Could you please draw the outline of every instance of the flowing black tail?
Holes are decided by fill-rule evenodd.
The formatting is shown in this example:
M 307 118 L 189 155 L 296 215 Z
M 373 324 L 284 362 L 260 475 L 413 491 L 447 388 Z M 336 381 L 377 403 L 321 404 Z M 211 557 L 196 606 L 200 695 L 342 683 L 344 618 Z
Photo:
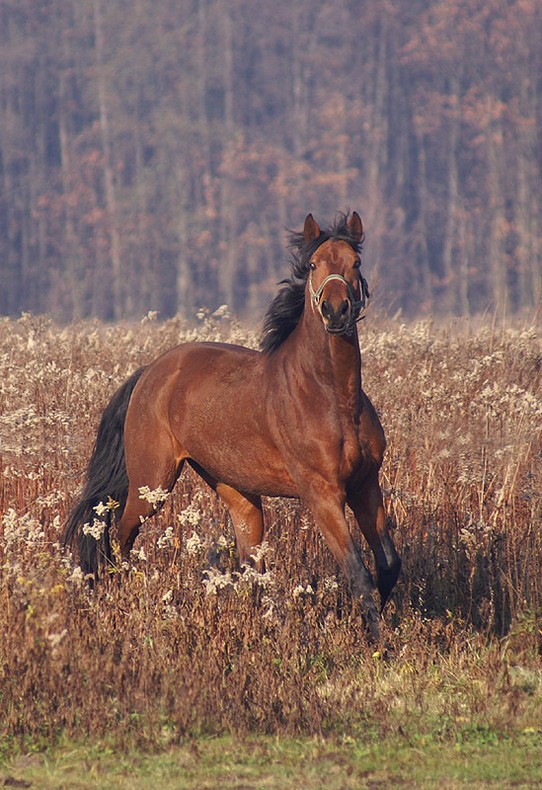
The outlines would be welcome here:
M 145 368 L 139 368 L 115 393 L 104 412 L 98 429 L 96 441 L 88 466 L 85 485 L 78 503 L 74 507 L 65 525 L 62 540 L 64 546 L 76 549 L 83 572 L 96 574 L 100 563 L 112 560 L 110 532 L 112 510 L 108 508 L 100 517 L 100 502 L 105 506 L 111 501 L 118 503 L 117 515 L 120 517 L 124 508 L 128 491 L 128 481 L 126 469 L 124 449 L 124 425 L 129 402 L 134 388 Z M 104 522 L 105 527 L 100 531 L 100 521 Z

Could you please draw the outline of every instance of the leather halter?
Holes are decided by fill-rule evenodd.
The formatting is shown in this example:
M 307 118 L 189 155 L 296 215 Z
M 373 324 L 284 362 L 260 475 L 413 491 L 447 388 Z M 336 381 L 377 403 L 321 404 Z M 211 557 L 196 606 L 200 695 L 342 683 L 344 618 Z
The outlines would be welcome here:
M 366 305 L 366 300 L 369 296 L 368 284 L 363 276 L 359 273 L 359 282 L 361 298 L 357 301 L 352 285 L 342 275 L 334 273 L 327 276 L 315 292 L 312 282 L 312 271 L 308 280 L 309 290 L 313 303 L 323 319 L 321 304 L 324 287 L 329 281 L 338 280 L 346 286 L 347 297 L 351 307 L 349 323 L 345 327 L 344 334 L 352 334 L 355 324 L 363 317 L 361 314 Z

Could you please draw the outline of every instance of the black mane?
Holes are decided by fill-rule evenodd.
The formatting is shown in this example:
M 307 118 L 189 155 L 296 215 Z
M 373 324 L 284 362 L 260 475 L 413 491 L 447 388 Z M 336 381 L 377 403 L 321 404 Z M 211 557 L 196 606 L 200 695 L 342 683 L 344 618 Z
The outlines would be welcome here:
M 309 265 L 312 256 L 319 246 L 328 240 L 345 241 L 359 254 L 363 239 L 359 241 L 354 237 L 348 225 L 349 213 L 337 215 L 333 225 L 321 232 L 318 238 L 309 243 L 305 242 L 304 233 L 291 233 L 289 239 L 289 248 L 291 252 L 291 276 L 281 282 L 282 287 L 271 303 L 264 318 L 260 348 L 263 353 L 272 353 L 278 349 L 296 327 L 303 313 L 305 297 L 305 287 L 309 274 Z

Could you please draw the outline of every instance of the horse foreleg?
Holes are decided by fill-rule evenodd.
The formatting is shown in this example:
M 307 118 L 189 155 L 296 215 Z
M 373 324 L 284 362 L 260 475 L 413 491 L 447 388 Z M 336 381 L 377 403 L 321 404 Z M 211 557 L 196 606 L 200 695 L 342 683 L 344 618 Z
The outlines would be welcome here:
M 351 536 L 345 516 L 345 506 L 344 499 L 339 492 L 330 487 L 325 481 L 321 481 L 321 485 L 311 494 L 303 496 L 303 500 L 309 507 L 318 526 L 334 556 L 348 580 L 353 594 L 360 599 L 362 606 L 368 634 L 371 639 L 378 640 L 379 632 L 379 619 L 373 596 L 374 582 L 371 574 L 365 565 L 360 553 Z
M 375 469 L 359 487 L 352 485 L 347 491 L 347 501 L 354 514 L 358 524 L 370 547 L 375 558 L 377 573 L 377 585 L 381 599 L 381 612 L 384 607 L 395 585 L 400 572 L 401 562 L 386 524 L 386 520 L 381 491 L 378 479 L 378 473 Z
M 252 560 L 253 556 L 262 542 L 264 527 L 261 500 L 259 496 L 244 494 L 223 483 L 217 483 L 216 491 L 224 502 L 230 514 L 234 527 L 240 564 L 252 563 L 259 572 L 264 572 L 264 563 L 263 559 Z

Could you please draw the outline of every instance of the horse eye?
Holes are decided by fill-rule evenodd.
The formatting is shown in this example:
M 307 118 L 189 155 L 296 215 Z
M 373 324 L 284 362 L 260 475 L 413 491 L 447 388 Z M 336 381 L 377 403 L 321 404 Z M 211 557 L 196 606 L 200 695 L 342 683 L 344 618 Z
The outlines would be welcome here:
M 361 262 L 358 258 L 353 265 L 354 270 L 355 269 L 359 269 L 361 264 Z
M 310 270 L 316 270 L 316 264 L 314 262 L 310 262 L 309 266 Z

